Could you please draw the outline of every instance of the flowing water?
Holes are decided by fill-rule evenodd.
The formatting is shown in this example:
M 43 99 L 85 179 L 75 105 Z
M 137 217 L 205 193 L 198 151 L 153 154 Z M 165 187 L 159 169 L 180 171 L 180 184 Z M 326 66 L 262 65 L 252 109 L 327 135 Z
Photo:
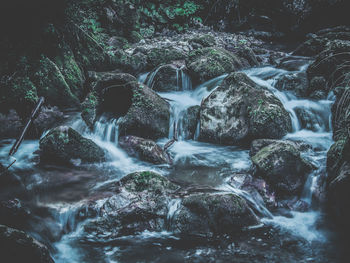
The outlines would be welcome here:
M 239 262 L 332 262 L 329 235 L 323 222 L 323 216 L 315 196 L 326 175 L 326 153 L 332 143 L 330 119 L 331 115 L 330 107 L 334 99 L 331 93 L 327 100 L 313 101 L 303 98 L 297 98 L 294 94 L 277 90 L 274 86 L 278 78 L 284 75 L 305 71 L 309 62 L 305 62 L 299 69 L 294 72 L 267 66 L 245 70 L 245 73 L 257 83 L 271 90 L 281 101 L 292 118 L 293 132 L 287 135 L 285 139 L 305 141 L 313 147 L 302 154 L 319 168 L 310 174 L 304 189 L 302 198 L 311 208 L 303 212 L 278 213 L 269 211 L 264 204 L 246 192 L 229 183 L 227 178 L 234 173 L 248 173 L 251 165 L 249 150 L 233 146 L 221 146 L 196 141 L 199 130 L 199 122 L 195 137 L 186 141 L 181 124 L 187 108 L 198 105 L 217 87 L 227 75 L 220 76 L 193 89 L 190 78 L 180 68 L 177 72 L 178 91 L 158 93 L 169 101 L 171 108 L 171 116 L 169 138 L 163 138 L 157 142 L 163 146 L 169 139 L 174 137 L 174 130 L 178 135 L 178 140 L 169 150 L 174 162 L 173 166 L 163 165 L 151 165 L 130 157 L 118 146 L 118 119 L 111 119 L 102 115 L 91 132 L 77 114 L 67 123 L 84 136 L 91 139 L 108 152 L 108 161 L 102 164 L 71 167 L 38 166 L 35 152 L 38 148 L 38 141 L 25 140 L 15 157 L 17 161 L 12 168 L 21 178 L 27 193 L 25 200 L 34 212 L 27 231 L 43 242 L 50 244 L 56 262 L 214 262 L 219 261 L 232 262 L 234 257 Z M 97 239 L 94 233 L 85 233 L 84 226 L 93 217 L 104 215 L 90 215 L 91 211 L 84 204 L 91 200 L 96 201 L 94 211 L 103 206 L 110 193 L 105 191 L 105 186 L 132 172 L 145 170 L 155 171 L 174 180 L 190 184 L 209 186 L 225 192 L 232 192 L 244 197 L 262 219 L 263 224 L 254 228 L 249 236 L 222 244 L 199 239 L 175 236 L 165 228 L 163 232 L 152 232 L 146 231 L 134 236 L 126 236 L 112 241 Z M 1 142 L 0 161 L 6 164 L 12 161 L 7 155 L 13 141 L 7 140 Z M 169 200 L 167 220 L 169 225 L 181 204 L 181 199 Z M 310 115 L 311 123 L 302 123 L 299 115 L 300 109 Z M 152 87 L 152 81 L 159 70 L 155 70 L 148 79 L 148 85 Z M 139 81 L 146 81 L 147 74 L 141 75 Z

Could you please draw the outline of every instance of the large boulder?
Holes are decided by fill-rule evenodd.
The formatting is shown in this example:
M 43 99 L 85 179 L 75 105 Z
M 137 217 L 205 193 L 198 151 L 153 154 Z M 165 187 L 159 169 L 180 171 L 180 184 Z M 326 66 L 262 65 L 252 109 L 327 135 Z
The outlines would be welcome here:
M 132 135 L 148 139 L 155 139 L 165 137 L 167 137 L 169 132 L 170 112 L 170 107 L 168 102 L 166 101 L 156 93 L 146 86 L 138 83 L 133 86 L 132 91 L 131 105 L 126 114 L 120 122 L 119 130 L 121 136 Z
M 284 141 L 279 140 L 267 139 L 258 139 L 256 140 L 255 140 L 251 143 L 250 150 L 249 154 L 251 157 L 256 155 L 259 151 L 265 147 L 275 143 L 279 143 L 282 142 L 286 144 L 289 144 L 296 148 L 299 151 L 306 151 L 310 149 L 311 147 L 311 145 L 301 141 L 283 140 Z
M 288 197 L 300 194 L 302 190 L 308 174 L 314 169 L 313 165 L 302 157 L 300 152 L 294 143 L 283 141 L 278 141 L 263 148 L 255 154 L 252 158 L 254 174 L 256 176 L 262 177 L 272 188 L 276 192 L 276 196 L 280 198 Z
M 189 73 L 193 79 L 197 83 L 202 83 L 206 81 L 224 74 L 227 73 L 233 72 L 243 67 L 242 66 L 241 62 L 237 56 L 230 52 L 226 50 L 219 48 L 205 48 L 201 49 L 198 49 L 191 52 L 190 53 L 186 61 L 187 68 L 189 69 Z
M 119 138 L 119 145 L 131 156 L 136 157 L 144 161 L 156 164 L 170 164 L 171 160 L 167 153 L 159 146 L 153 141 L 134 136 L 124 136 Z
M 91 129 L 99 115 L 106 114 L 114 118 L 122 118 L 119 122 L 119 126 L 120 136 L 132 135 L 148 139 L 155 139 L 168 136 L 170 116 L 170 105 L 155 92 L 143 84 L 138 83 L 135 77 L 127 73 L 109 72 L 89 72 L 91 89 L 93 92 L 88 95 L 83 104 L 83 110 L 82 117 Z
M 46 246 L 42 244 L 24 232 L 2 225 L 0 225 L 0 249 L 1 257 L 3 262 L 8 262 L 19 263 L 26 262 L 49 263 L 54 263 Z
M 182 50 L 175 47 L 155 47 L 157 48 L 153 48 L 147 52 L 147 57 L 148 65 L 150 68 L 154 68 L 159 66 L 163 64 L 168 64 L 174 61 L 183 60 L 186 58 L 187 54 Z
M 91 140 L 85 138 L 81 136 L 78 132 L 71 128 L 66 126 L 61 126 L 51 130 L 47 135 L 40 140 L 40 162 L 59 163 L 70 163 L 76 160 L 79 160 L 83 163 L 87 163 L 100 162 L 105 160 L 105 155 L 104 151 Z
M 173 230 L 176 232 L 211 237 L 214 235 L 222 235 L 227 234 L 231 235 L 238 234 L 245 227 L 258 224 L 258 220 L 244 199 L 234 194 L 218 194 L 200 193 L 185 197 L 181 202 L 181 206 L 172 220 L 173 224 Z
M 242 143 L 248 143 L 255 139 L 261 138 L 280 139 L 291 130 L 291 119 L 288 112 L 284 108 L 281 102 L 271 92 L 255 83 L 243 73 L 231 73 L 223 82 L 220 86 L 216 89 L 202 102 L 200 116 L 200 133 L 199 140 L 204 141 L 232 145 Z
M 142 232 L 146 230 L 151 231 L 162 231 L 166 223 L 168 211 L 168 204 L 170 201 L 170 194 L 174 192 L 178 187 L 172 183 L 166 178 L 153 172 L 144 171 L 130 174 L 120 180 L 117 184 L 115 190 L 118 194 L 104 201 L 98 212 L 100 216 L 88 223 L 84 228 L 88 233 L 95 233 L 96 238 L 113 238 L 127 235 L 131 235 Z

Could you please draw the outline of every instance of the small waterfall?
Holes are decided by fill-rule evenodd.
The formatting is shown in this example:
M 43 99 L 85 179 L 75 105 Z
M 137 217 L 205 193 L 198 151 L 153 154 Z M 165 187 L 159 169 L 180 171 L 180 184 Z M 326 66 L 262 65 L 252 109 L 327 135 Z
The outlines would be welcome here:
M 178 199 L 172 199 L 169 203 L 168 208 L 167 221 L 170 226 L 172 221 L 179 209 L 181 204 L 181 199 L 177 198 Z
M 96 122 L 94 128 L 94 132 L 95 136 L 99 137 L 102 141 L 112 142 L 116 143 L 118 142 L 119 132 L 119 128 L 118 121 L 121 119 L 109 119 L 103 116 L 97 121 Z

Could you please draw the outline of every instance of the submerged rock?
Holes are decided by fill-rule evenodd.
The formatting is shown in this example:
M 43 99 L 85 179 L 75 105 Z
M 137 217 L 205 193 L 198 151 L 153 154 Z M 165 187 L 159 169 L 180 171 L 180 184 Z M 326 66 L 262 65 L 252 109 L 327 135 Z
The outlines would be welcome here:
M 156 164 L 170 164 L 171 160 L 167 153 L 163 151 L 164 150 L 153 141 L 134 136 L 124 136 L 119 138 L 119 145 L 131 156 L 136 157 L 144 161 Z
M 202 83 L 206 81 L 227 73 L 233 72 L 243 67 L 242 66 L 240 59 L 232 53 L 226 50 L 219 48 L 205 48 L 192 51 L 186 61 L 187 68 L 189 69 L 189 73 L 193 79 L 197 83 Z
M 0 225 L 0 248 L 1 258 L 6 262 L 20 263 L 25 262 L 48 263 L 52 263 L 54 262 L 49 253 L 47 247 L 36 240 L 24 232 L 2 225 Z
M 51 130 L 47 135 L 40 140 L 40 162 L 59 163 L 72 163 L 73 160 L 78 160 L 83 163 L 87 163 L 100 162 L 105 160 L 105 155 L 104 151 L 91 140 L 83 137 L 77 132 L 73 129 L 69 127 L 65 126 L 61 126 Z
M 302 157 L 300 152 L 296 146 L 292 143 L 284 141 L 277 141 L 264 147 L 253 156 L 252 159 L 254 170 L 254 175 L 264 178 L 271 188 L 275 191 L 277 196 L 281 198 L 300 194 L 302 190 L 308 174 L 314 169 L 313 165 Z
M 242 143 L 248 143 L 253 140 L 259 138 L 264 138 L 277 139 L 281 138 L 291 130 L 291 119 L 288 113 L 284 108 L 281 102 L 268 90 L 256 84 L 243 73 L 231 73 L 223 82 L 220 87 L 216 89 L 202 102 L 200 116 L 200 133 L 199 140 L 223 144 L 232 145 Z

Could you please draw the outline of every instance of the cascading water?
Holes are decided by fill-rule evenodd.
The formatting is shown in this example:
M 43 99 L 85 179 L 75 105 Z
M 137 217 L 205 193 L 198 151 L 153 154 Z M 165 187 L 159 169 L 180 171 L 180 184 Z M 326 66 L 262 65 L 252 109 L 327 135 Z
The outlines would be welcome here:
M 118 120 L 101 116 L 95 125 L 93 131 L 89 130 L 80 117 L 75 118 L 71 124 L 73 128 L 105 149 L 109 158 L 105 164 L 82 171 L 74 170 L 68 171 L 59 171 L 63 179 L 54 182 L 58 185 L 53 198 L 50 188 L 46 193 L 34 198 L 33 202 L 39 207 L 49 208 L 53 217 L 47 227 L 53 232 L 59 229 L 64 235 L 51 245 L 56 249 L 55 262 L 100 262 L 103 257 L 102 262 L 133 262 L 129 257 L 134 257 L 135 261 L 148 261 L 144 258 L 160 254 L 169 261 L 169 256 L 179 253 L 182 261 L 191 253 L 189 249 L 184 251 L 183 244 L 177 244 L 179 238 L 164 230 L 158 233 L 145 231 L 133 236 L 128 236 L 115 240 L 94 240 L 96 233 L 87 233 L 84 227 L 90 219 L 87 215 L 89 211 L 82 212 L 79 206 L 92 200 L 99 200 L 93 210 L 98 211 L 105 209 L 105 196 L 112 194 L 104 191 L 104 186 L 117 181 L 128 173 L 145 170 L 155 170 L 178 181 L 193 185 L 207 185 L 217 190 L 241 195 L 259 216 L 266 217 L 262 221 L 267 225 L 283 229 L 308 241 L 320 241 L 325 237 L 314 227 L 320 215 L 316 209 L 305 212 L 291 212 L 288 217 L 273 214 L 264 206 L 264 202 L 260 201 L 236 186 L 228 183 L 226 179 L 235 173 L 249 173 L 251 163 L 248 151 L 238 147 L 214 145 L 186 139 L 182 129 L 182 120 L 188 107 L 198 106 L 222 81 L 227 75 L 220 76 L 193 89 L 190 79 L 182 68 L 176 71 L 178 89 L 167 92 L 158 92 L 162 97 L 168 100 L 171 106 L 171 117 L 169 138 L 163 138 L 157 142 L 162 145 L 174 136 L 173 125 L 177 122 L 178 141 L 169 150 L 174 162 L 170 170 L 145 163 L 130 157 L 118 146 Z M 332 142 L 330 119 L 330 109 L 333 98 L 331 94 L 327 100 L 316 101 L 301 99 L 290 93 L 277 90 L 274 86 L 277 78 L 292 72 L 268 66 L 245 71 L 254 81 L 272 91 L 281 101 L 291 116 L 293 124 L 293 133 L 288 134 L 284 139 L 300 140 L 312 145 L 315 150 L 304 155 L 320 168 L 309 176 L 302 196 L 303 200 L 313 206 L 312 197 L 319 183 L 325 175 L 325 165 L 326 153 Z M 35 167 L 33 154 L 38 148 L 38 141 L 25 141 L 16 155 L 17 161 L 13 168 L 27 174 L 31 169 L 28 190 L 35 184 L 47 184 L 47 171 Z M 168 204 L 166 219 L 170 225 L 182 204 L 181 198 L 175 197 Z M 140 77 L 140 81 L 148 80 L 148 84 L 151 88 L 159 68 L 153 72 L 149 77 L 145 74 Z M 9 142 L 4 142 L 1 146 L 0 159 L 4 161 L 10 146 Z M 201 242 L 200 249 L 193 251 L 195 255 L 203 253 L 206 245 Z M 300 111 L 306 112 L 311 118 L 301 119 Z M 200 123 L 198 123 L 194 139 L 199 137 Z M 307 63 L 297 70 L 305 71 Z M 94 217 L 103 216 L 95 213 Z M 312 123 L 307 120 L 317 120 Z M 56 178 L 58 172 L 54 171 Z M 72 198 L 72 193 L 76 193 Z

